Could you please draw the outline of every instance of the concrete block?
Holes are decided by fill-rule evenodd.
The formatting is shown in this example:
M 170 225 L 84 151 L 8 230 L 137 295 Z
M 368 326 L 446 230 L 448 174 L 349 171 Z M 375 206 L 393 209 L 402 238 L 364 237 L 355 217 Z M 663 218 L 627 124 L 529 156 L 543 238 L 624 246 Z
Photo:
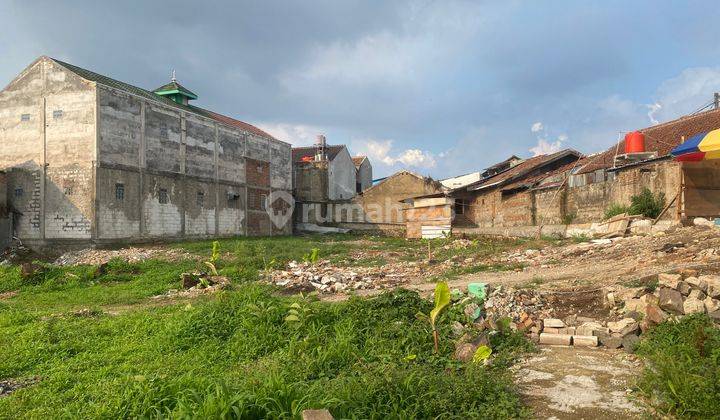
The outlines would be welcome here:
M 684 281 L 690 285 L 692 289 L 697 289 L 706 292 L 708 287 L 708 283 L 703 279 L 696 277 L 689 277 Z
M 598 337 L 590 335 L 573 335 L 573 346 L 598 347 Z
M 576 330 L 576 335 L 583 336 L 590 336 L 594 335 L 594 331 L 601 331 L 603 328 L 601 324 L 597 322 L 586 322 L 579 326 Z
M 567 327 L 563 328 L 560 328 L 559 330 L 559 334 L 574 335 L 575 335 L 576 331 L 576 327 Z
M 706 310 L 707 313 L 711 313 L 720 310 L 720 300 L 713 299 L 709 296 L 705 298 L 704 303 Z
M 672 289 L 677 289 L 679 282 L 682 281 L 682 276 L 679 274 L 666 273 L 662 273 L 658 275 L 658 282 L 660 286 L 665 287 Z
M 559 345 L 570 346 L 572 342 L 572 335 L 562 334 L 554 334 L 540 333 L 540 344 L 553 345 Z
M 659 304 L 660 308 L 671 313 L 678 314 L 684 314 L 683 303 L 683 297 L 681 293 L 676 290 L 664 287 L 659 289 L 658 293 L 659 299 Z
M 547 327 L 554 328 L 561 328 L 565 327 L 565 323 L 562 320 L 553 318 L 546 318 L 548 319 L 544 319 L 543 324 L 547 329 Z
M 705 306 L 704 302 L 696 298 L 689 297 L 684 301 L 683 305 L 683 309 L 685 314 L 705 313 Z
M 715 299 L 720 298 L 720 276 L 714 275 L 705 275 L 698 278 L 703 281 L 707 284 L 707 289 L 706 293 L 711 297 Z
M 543 333 L 552 334 L 560 334 L 560 328 L 549 328 L 547 327 L 542 330 Z

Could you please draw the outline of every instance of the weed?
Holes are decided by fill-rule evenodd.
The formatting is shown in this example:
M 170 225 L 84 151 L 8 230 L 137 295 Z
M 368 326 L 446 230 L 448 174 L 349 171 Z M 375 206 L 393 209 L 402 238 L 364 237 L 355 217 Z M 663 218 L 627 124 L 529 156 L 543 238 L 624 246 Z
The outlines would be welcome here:
M 631 201 L 630 212 L 633 214 L 640 214 L 653 219 L 659 216 L 665 205 L 665 195 L 661 192 L 654 194 L 647 188 L 643 188 L 640 194 L 631 197 Z
M 712 320 L 705 315 L 690 315 L 677 322 L 666 322 L 655 327 L 637 347 L 636 352 L 648 362 L 638 385 L 640 390 L 656 407 L 660 412 L 682 418 L 715 418 L 720 410 L 720 401 L 717 397 L 720 392 L 720 330 L 714 327 Z
M 615 216 L 627 213 L 631 211 L 629 206 L 623 205 L 617 203 L 613 203 L 606 209 L 604 215 L 605 219 L 609 219 Z

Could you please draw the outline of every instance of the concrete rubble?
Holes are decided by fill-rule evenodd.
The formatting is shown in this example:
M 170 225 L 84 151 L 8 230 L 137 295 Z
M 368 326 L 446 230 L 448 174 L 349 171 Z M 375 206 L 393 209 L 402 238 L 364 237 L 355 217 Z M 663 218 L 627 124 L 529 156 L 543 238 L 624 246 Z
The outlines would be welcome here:
M 74 251 L 70 251 L 63 254 L 54 261 L 55 265 L 63 266 L 86 265 L 99 265 L 104 264 L 113 259 L 120 259 L 132 263 L 139 262 L 150 259 L 158 259 L 171 261 L 175 261 L 195 258 L 188 252 L 180 249 L 165 247 L 150 247 L 146 248 L 136 247 L 129 247 L 115 250 L 109 250 L 89 248 Z

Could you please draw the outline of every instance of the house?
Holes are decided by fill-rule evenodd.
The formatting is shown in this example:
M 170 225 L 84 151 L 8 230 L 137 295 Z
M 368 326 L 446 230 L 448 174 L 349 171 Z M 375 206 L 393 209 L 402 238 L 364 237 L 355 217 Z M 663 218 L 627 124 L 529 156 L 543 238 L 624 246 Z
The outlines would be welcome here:
M 505 160 L 489 167 L 481 171 L 477 171 L 445 179 L 440 181 L 445 188 L 452 189 L 457 189 L 465 187 L 469 185 L 477 183 L 482 180 L 491 177 L 512 167 L 523 161 L 524 160 L 514 155 Z
M 356 156 L 352 158 L 354 164 L 356 168 L 356 191 L 358 194 L 361 193 L 368 188 L 372 186 L 372 166 L 367 156 Z
M 542 180 L 555 173 L 562 173 L 571 170 L 576 161 L 583 155 L 569 148 L 556 153 L 537 156 L 523 160 L 513 165 L 503 164 L 504 170 L 499 170 L 479 181 L 464 188 L 453 190 L 449 194 L 454 200 L 454 208 L 455 214 L 454 225 L 465 225 L 481 227 L 535 225 L 535 217 L 532 210 L 533 206 L 532 194 L 528 194 L 527 190 L 533 187 L 538 180 Z
M 315 146 L 292 148 L 293 182 L 293 190 L 296 201 L 300 203 L 323 203 L 349 200 L 357 194 L 357 170 L 349 151 L 345 145 L 328 145 L 324 135 L 318 135 Z
M 174 80 L 153 92 L 49 57 L 40 57 L 14 79 L 0 94 L 0 169 L 7 170 L 9 205 L 19 214 L 14 233 L 27 244 L 41 246 L 57 243 L 105 243 L 220 236 L 285 234 L 291 232 L 291 225 L 274 226 L 266 206 L 269 197 L 290 193 L 291 187 L 291 147 L 252 125 L 191 104 L 198 96 Z
M 450 235 L 453 217 L 453 200 L 444 192 L 430 194 L 410 198 L 402 201 L 411 205 L 411 207 L 405 209 L 406 229 L 406 237 L 412 239 L 431 239 L 443 237 Z
M 374 224 L 405 225 L 405 219 L 404 210 L 411 207 L 411 203 L 403 202 L 408 198 L 441 192 L 443 191 L 442 184 L 430 178 L 406 170 L 402 170 L 388 177 L 367 189 L 353 200 L 355 210 L 350 221 Z

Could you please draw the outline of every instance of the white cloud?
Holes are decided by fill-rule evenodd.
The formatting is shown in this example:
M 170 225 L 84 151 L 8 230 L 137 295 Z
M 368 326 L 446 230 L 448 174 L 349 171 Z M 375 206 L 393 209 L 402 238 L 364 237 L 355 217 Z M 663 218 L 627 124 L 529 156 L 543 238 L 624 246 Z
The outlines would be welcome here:
M 531 132 L 536 133 L 541 131 L 544 129 L 543 124 L 542 122 L 535 122 L 531 127 Z
M 646 105 L 649 110 L 647 115 L 652 124 L 673 119 L 694 112 L 712 100 L 712 93 L 720 91 L 720 67 L 698 67 L 684 69 L 680 74 L 661 83 L 654 95 L 656 99 L 654 103 Z
M 393 167 L 397 166 L 404 167 L 410 167 L 426 169 L 434 168 L 437 164 L 435 156 L 430 152 L 417 149 L 407 149 L 396 154 L 392 153 L 393 140 L 371 140 L 373 139 L 359 142 L 354 142 L 354 147 L 359 153 L 367 155 L 372 162 L 380 162 L 386 166 Z
M 262 123 L 256 125 L 261 129 L 265 131 L 280 140 L 288 142 L 295 146 L 305 146 L 314 144 L 315 139 L 317 135 L 326 131 L 319 127 L 307 125 L 298 125 L 282 123 Z
M 562 149 L 562 144 L 560 140 L 555 141 L 551 142 L 545 139 L 538 139 L 537 145 L 529 149 L 533 154 L 533 156 L 537 156 L 547 154 L 556 153 Z

